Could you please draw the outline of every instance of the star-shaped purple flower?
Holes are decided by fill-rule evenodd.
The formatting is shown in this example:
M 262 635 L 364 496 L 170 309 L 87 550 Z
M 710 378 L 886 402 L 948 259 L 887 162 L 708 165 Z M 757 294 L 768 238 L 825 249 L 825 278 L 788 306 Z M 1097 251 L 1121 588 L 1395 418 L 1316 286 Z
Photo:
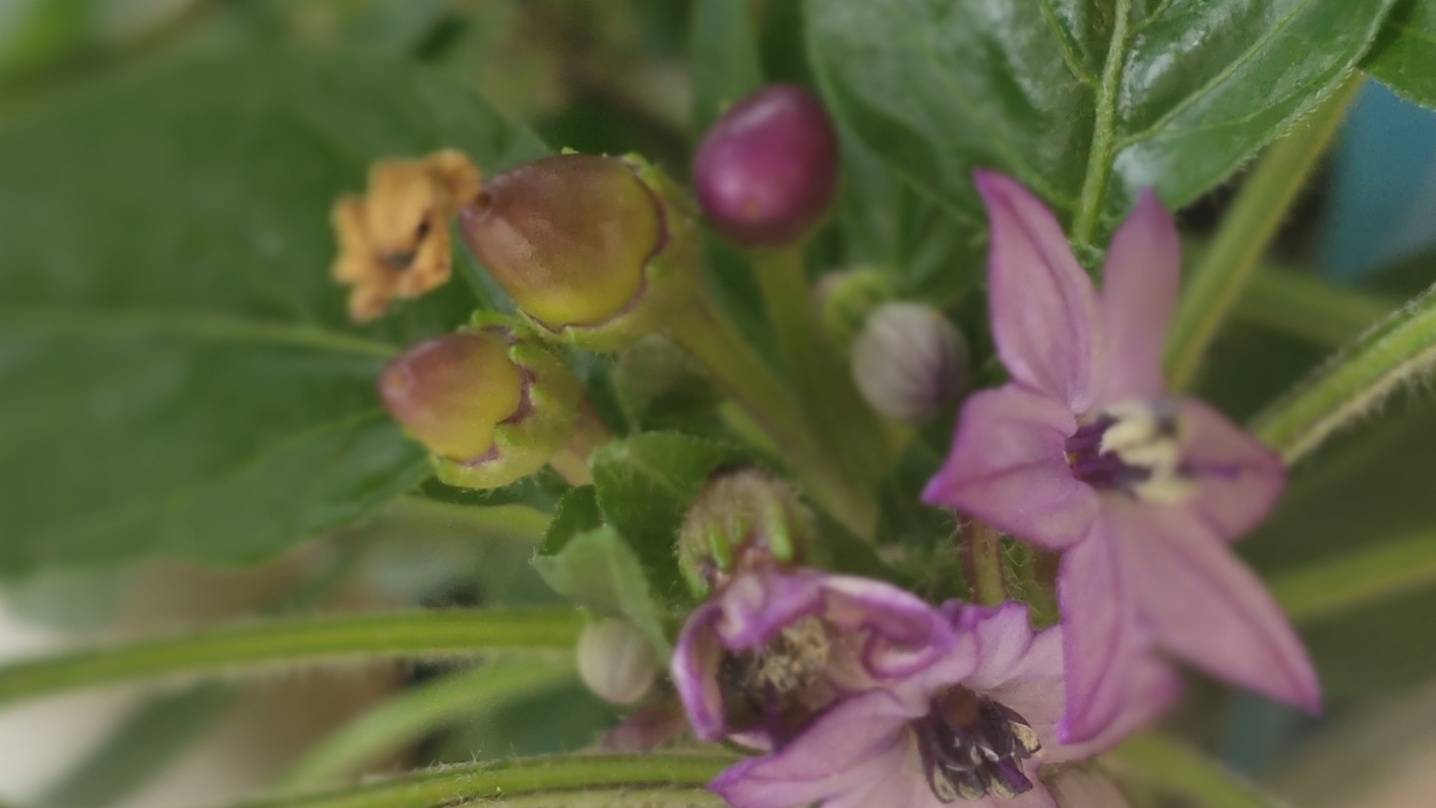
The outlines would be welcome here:
M 1149 657 L 1139 666 L 1124 712 L 1098 740 L 1078 746 L 1061 744 L 1054 731 L 1063 711 L 1061 628 L 1032 632 L 1024 605 L 1008 604 L 995 609 L 955 605 L 945 607 L 954 633 L 938 639 L 944 650 L 927 664 L 834 704 L 792 740 L 771 753 L 736 764 L 713 781 L 712 788 L 736 808 L 789 808 L 817 803 L 824 808 L 870 808 L 874 806 L 937 808 L 955 803 L 968 808 L 1118 808 L 1125 803 L 1113 785 L 1082 768 L 1044 769 L 1048 765 L 1086 759 L 1164 710 L 1175 699 L 1180 686 L 1168 668 Z
M 988 207 L 991 230 L 989 281 L 991 320 L 997 350 L 1013 381 L 1008 386 L 974 395 L 965 405 L 949 458 L 923 494 L 926 502 L 957 509 L 1033 544 L 1063 553 L 1058 583 L 1065 638 L 1067 712 L 1062 733 L 1069 742 L 1093 738 L 1119 714 L 1128 689 L 1133 661 L 1149 641 L 1217 677 L 1313 711 L 1321 705 L 1317 678 L 1303 645 L 1259 580 L 1226 546 L 1263 520 L 1285 485 L 1281 460 L 1207 404 L 1170 396 L 1161 377 L 1164 336 L 1178 296 L 1180 255 L 1175 223 L 1153 194 L 1144 194 L 1109 246 L 1101 295 L 1075 259 L 1059 224 L 1041 202 L 1007 177 L 980 172 L 976 181 Z

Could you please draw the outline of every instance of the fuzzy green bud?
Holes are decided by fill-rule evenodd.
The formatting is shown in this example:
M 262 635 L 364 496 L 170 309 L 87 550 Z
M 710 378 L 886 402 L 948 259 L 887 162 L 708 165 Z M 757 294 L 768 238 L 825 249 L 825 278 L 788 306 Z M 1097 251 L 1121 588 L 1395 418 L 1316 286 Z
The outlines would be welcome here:
M 437 477 L 447 484 L 476 490 L 500 487 L 537 471 L 563 446 L 573 428 L 581 395 L 581 384 L 564 363 L 548 349 L 499 324 L 462 330 L 418 344 L 391 361 L 378 380 L 382 403 L 410 435 L 429 449 Z
M 813 518 L 792 487 L 757 470 L 744 469 L 719 473 L 711 479 L 685 515 L 679 538 L 679 565 L 692 591 L 699 596 L 705 595 L 743 569 L 769 563 L 798 564 L 809 557 L 814 539 Z
M 542 335 L 596 350 L 615 350 L 658 328 L 676 304 L 694 290 L 696 263 L 694 217 L 676 187 L 655 168 L 634 157 L 621 158 L 571 154 L 540 159 L 490 178 L 474 201 L 461 211 L 461 225 L 468 245 Z

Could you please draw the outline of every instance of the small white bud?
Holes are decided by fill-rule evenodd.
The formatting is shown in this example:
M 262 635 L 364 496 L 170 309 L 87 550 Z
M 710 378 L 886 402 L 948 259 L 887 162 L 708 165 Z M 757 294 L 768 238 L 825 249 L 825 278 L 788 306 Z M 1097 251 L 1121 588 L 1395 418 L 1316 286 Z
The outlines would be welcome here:
M 651 689 L 658 673 L 657 660 L 645 636 L 629 622 L 621 619 L 603 619 L 589 623 L 581 634 L 578 644 L 577 661 L 580 678 L 591 691 L 606 701 L 620 705 L 630 705 L 641 701 Z
M 852 365 L 855 382 L 866 401 L 881 414 L 901 421 L 920 421 L 931 417 L 954 401 L 966 381 L 969 362 L 966 344 L 958 330 L 936 310 L 924 305 L 906 302 L 884 303 L 872 311 L 853 346 Z

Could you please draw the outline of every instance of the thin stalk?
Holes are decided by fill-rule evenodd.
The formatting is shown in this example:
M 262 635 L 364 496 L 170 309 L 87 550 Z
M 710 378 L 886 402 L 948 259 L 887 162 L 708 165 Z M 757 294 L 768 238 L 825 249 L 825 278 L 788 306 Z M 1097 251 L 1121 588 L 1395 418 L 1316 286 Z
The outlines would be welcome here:
M 459 658 L 514 651 L 561 653 L 571 651 L 583 624 L 579 613 L 567 607 L 501 610 L 455 610 L 361 614 L 320 617 L 277 618 L 40 657 L 0 667 L 0 703 L 91 687 L 147 680 L 160 680 L 349 661 L 361 662 L 403 658 Z
M 1172 388 L 1180 390 L 1193 383 L 1208 348 L 1228 314 L 1232 311 L 1293 202 L 1337 133 L 1349 107 L 1364 79 L 1359 73 L 1349 79 L 1299 127 L 1273 145 L 1244 184 L 1231 210 L 1227 213 L 1208 252 L 1187 283 L 1167 349 L 1167 371 Z
M 1102 758 L 1125 782 L 1155 790 L 1165 798 L 1178 798 L 1192 808 L 1273 808 L 1280 804 L 1235 773 L 1180 741 L 1154 732 L 1132 737 Z
M 1320 345 L 1335 347 L 1342 345 L 1399 307 L 1400 301 L 1372 292 L 1342 287 L 1309 275 L 1280 267 L 1263 265 L 1255 271 L 1245 292 L 1237 302 L 1233 314 L 1237 320 Z
M 1093 132 L 1084 179 L 1072 228 L 1072 241 L 1086 252 L 1091 251 L 1103 208 L 1117 149 L 1116 125 L 1118 100 L 1127 56 L 1127 44 L 1132 0 L 1116 0 L 1113 15 L 1112 31 L 1101 80 L 1096 92 Z
M 655 806 L 723 805 L 704 792 L 707 782 L 735 760 L 730 757 L 709 755 L 651 754 L 637 757 L 589 755 L 570 757 L 528 759 L 446 767 L 336 790 L 277 796 L 238 804 L 232 808 L 439 808 L 502 797 L 502 805 L 523 804 L 516 801 L 529 796 L 542 797 L 532 805 L 581 805 L 585 799 L 610 799 L 593 805 L 632 806 L 643 802 L 627 800 L 646 791 L 667 795 L 682 794 L 682 802 L 660 803 Z
M 1003 603 L 1007 598 L 1004 576 L 1003 551 L 1000 532 L 983 522 L 975 520 L 969 523 L 966 539 L 966 557 L 972 582 L 974 600 L 982 605 L 993 606 Z
M 808 492 L 821 506 L 856 534 L 870 538 L 877 508 L 871 498 L 854 491 L 835 467 L 822 454 L 818 438 L 810 430 L 789 390 L 757 354 L 739 331 L 706 295 L 701 295 L 689 309 L 670 319 L 668 331 L 675 341 L 705 366 L 719 384 L 745 408 L 768 435 L 797 473 Z
M 402 693 L 349 721 L 306 752 L 281 780 L 283 787 L 315 785 L 337 780 L 387 754 L 395 753 L 439 728 L 462 722 L 480 721 L 519 698 L 536 694 L 575 679 L 573 664 L 530 660 L 521 662 L 496 663 L 453 674 Z
M 1311 622 L 1436 584 L 1436 533 L 1427 531 L 1394 540 L 1384 541 L 1372 547 L 1276 575 L 1270 581 L 1271 590 L 1291 619 L 1297 622 Z
M 890 453 L 883 426 L 858 393 L 850 373 L 822 325 L 811 288 L 807 279 L 802 246 L 793 246 L 755 254 L 756 275 L 767 313 L 776 335 L 782 362 L 792 377 L 807 421 L 813 424 L 826 454 L 842 464 L 853 485 L 874 488 L 886 468 Z
M 1368 415 L 1401 385 L 1421 378 L 1436 364 L 1436 286 L 1432 287 L 1402 308 L 1377 324 L 1309 375 L 1292 390 L 1260 413 L 1253 423 L 1253 431 L 1291 463 L 1303 457 L 1341 427 Z

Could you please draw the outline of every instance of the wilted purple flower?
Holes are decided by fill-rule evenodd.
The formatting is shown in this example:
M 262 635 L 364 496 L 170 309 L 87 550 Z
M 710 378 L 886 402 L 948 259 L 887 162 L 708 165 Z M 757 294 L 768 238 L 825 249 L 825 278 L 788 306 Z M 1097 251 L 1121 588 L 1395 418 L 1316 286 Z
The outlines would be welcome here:
M 1079 746 L 1061 745 L 1054 732 L 1063 711 L 1063 644 L 1059 627 L 1033 633 L 1024 605 L 1008 604 L 994 609 L 963 606 L 948 607 L 955 633 L 940 656 L 909 674 L 839 702 L 786 745 L 769 754 L 742 762 L 718 776 L 711 787 L 736 808 L 789 808 L 817 803 L 824 808 L 868 808 L 872 806 L 935 808 L 956 803 L 968 808 L 1120 808 L 1120 796 L 1081 770 L 1044 771 L 1044 766 L 1085 759 L 1157 715 L 1173 701 L 1180 686 L 1169 669 L 1149 657 L 1140 669 L 1122 715 L 1099 740 Z
M 672 665 L 673 679 L 697 736 L 710 742 L 731 736 L 755 746 L 781 745 L 820 711 L 840 697 L 868 689 L 932 663 L 951 645 L 953 632 L 945 617 L 917 597 L 886 583 L 857 577 L 832 575 L 809 569 L 766 565 L 749 569 L 727 581 L 711 600 L 693 612 L 681 634 Z
M 783 246 L 805 235 L 826 210 L 835 195 L 838 165 L 838 140 L 826 110 L 810 93 L 796 85 L 774 85 L 748 96 L 723 115 L 706 134 L 694 158 L 693 175 L 698 201 L 716 230 L 744 246 Z
M 1153 194 L 1145 194 L 1110 244 L 1100 297 L 1073 256 L 1057 220 L 1038 200 L 1009 178 L 981 172 L 976 180 L 988 206 L 991 229 L 989 284 L 991 319 L 997 350 L 1013 379 L 1007 386 L 975 395 L 965 405 L 950 457 L 923 494 L 929 503 L 956 508 L 1033 544 L 1063 552 L 1058 584 L 1066 641 L 1068 714 L 1063 729 L 1067 740 L 1090 739 L 1116 715 L 1126 695 L 1131 659 L 1148 639 L 1209 673 L 1285 702 L 1316 710 L 1320 702 L 1318 680 L 1301 642 L 1259 580 L 1225 545 L 1261 521 L 1285 485 L 1280 459 L 1205 403 L 1171 397 L 1162 379 L 1164 333 L 1177 302 L 1180 255 L 1175 223 Z

